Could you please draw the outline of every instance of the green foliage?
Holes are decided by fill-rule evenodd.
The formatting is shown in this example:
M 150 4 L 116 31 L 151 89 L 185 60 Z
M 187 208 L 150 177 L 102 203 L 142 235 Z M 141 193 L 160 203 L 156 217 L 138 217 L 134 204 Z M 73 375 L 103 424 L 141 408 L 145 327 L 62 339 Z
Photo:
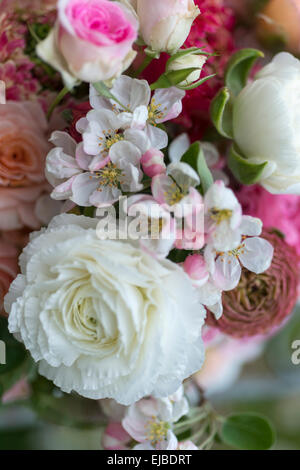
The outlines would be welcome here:
M 267 162 L 260 164 L 255 164 L 250 162 L 244 157 L 240 154 L 235 145 L 233 145 L 230 150 L 228 165 L 230 169 L 234 175 L 242 184 L 249 185 L 256 183 L 260 180 L 264 169 L 267 164 Z
M 273 428 L 267 419 L 259 414 L 251 413 L 244 413 L 242 414 L 235 414 L 228 417 L 222 426 L 221 435 L 222 440 L 228 445 L 240 450 L 265 450 L 269 449 L 273 446 L 275 439 L 275 434 Z
M 106 419 L 102 412 L 98 400 L 91 400 L 81 397 L 76 394 L 68 394 L 64 393 L 51 382 L 41 376 L 37 376 L 31 385 L 32 391 L 31 402 L 31 406 L 41 419 L 54 424 L 79 428 L 86 429 L 102 426 L 106 424 Z
M 228 88 L 222 88 L 218 93 L 212 101 L 210 110 L 211 116 L 212 121 L 219 133 L 224 137 L 229 139 L 233 139 L 232 116 L 232 101 L 230 92 Z
M 195 171 L 199 174 L 201 182 L 201 188 L 199 188 L 204 195 L 206 192 L 213 183 L 213 178 L 211 173 L 207 165 L 202 148 L 200 142 L 194 142 L 190 147 L 181 159 L 181 162 L 189 164 Z
M 246 85 L 249 75 L 251 71 L 252 67 L 257 59 L 263 57 L 263 53 L 257 49 L 243 49 L 235 53 L 231 58 L 228 64 L 225 74 L 225 84 L 236 97 Z

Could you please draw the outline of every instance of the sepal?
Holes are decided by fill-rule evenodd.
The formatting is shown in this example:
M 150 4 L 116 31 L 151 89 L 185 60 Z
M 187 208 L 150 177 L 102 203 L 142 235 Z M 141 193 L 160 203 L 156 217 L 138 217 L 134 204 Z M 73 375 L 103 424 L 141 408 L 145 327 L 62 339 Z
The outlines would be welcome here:
M 237 179 L 239 181 L 243 184 L 248 185 L 254 184 L 260 181 L 263 171 L 268 163 L 267 161 L 261 164 L 257 164 L 249 162 L 245 157 L 240 154 L 236 146 L 232 145 L 229 155 L 228 164 L 229 168 Z

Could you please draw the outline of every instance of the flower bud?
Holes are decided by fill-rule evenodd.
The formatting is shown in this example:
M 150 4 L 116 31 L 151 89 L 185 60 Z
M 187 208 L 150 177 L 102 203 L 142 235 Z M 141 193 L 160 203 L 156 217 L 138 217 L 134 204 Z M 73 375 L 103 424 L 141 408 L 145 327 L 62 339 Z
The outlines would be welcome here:
M 197 68 L 198 70 L 193 71 L 185 80 L 177 85 L 186 86 L 190 85 L 200 79 L 201 72 L 203 67 L 207 59 L 205 55 L 195 54 L 190 53 L 192 54 L 184 55 L 174 60 L 169 62 L 167 66 L 167 71 L 174 71 L 192 68 Z
M 166 172 L 166 166 L 164 162 L 164 155 L 161 151 L 154 148 L 151 148 L 142 156 L 141 161 L 144 173 L 148 176 L 152 178 L 157 175 L 158 175 L 162 174 Z
M 184 43 L 190 31 L 193 21 L 200 13 L 199 9 L 195 4 L 193 0 L 137 0 L 137 12 L 140 23 L 140 28 L 142 36 L 145 42 L 153 51 L 160 52 L 167 52 L 171 54 L 178 50 Z
M 204 284 L 207 281 L 209 276 L 205 260 L 203 256 L 198 254 L 194 254 L 187 257 L 184 263 L 183 268 L 184 266 L 184 271 L 187 273 L 190 278 L 196 281 L 203 281 Z

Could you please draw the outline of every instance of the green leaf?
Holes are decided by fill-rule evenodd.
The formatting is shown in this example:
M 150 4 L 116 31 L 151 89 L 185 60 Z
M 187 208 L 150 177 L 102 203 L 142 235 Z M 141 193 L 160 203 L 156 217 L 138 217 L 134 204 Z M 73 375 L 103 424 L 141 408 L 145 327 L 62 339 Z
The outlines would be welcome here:
M 250 185 L 259 182 L 264 169 L 268 163 L 267 161 L 263 163 L 259 164 L 251 163 L 244 157 L 240 154 L 235 145 L 233 145 L 230 150 L 228 162 L 228 166 L 238 181 L 246 185 Z
M 242 450 L 266 450 L 271 448 L 275 440 L 275 434 L 273 428 L 267 419 L 260 415 L 253 413 L 245 413 L 241 414 L 235 414 L 227 418 L 222 427 L 221 436 L 224 442 L 230 446 Z
M 219 133 L 224 137 L 231 139 L 233 138 L 232 115 L 232 101 L 230 92 L 228 88 L 222 88 L 218 93 L 212 101 L 210 110 L 211 116 L 212 121 Z
M 215 76 L 216 76 L 216 74 L 212 74 L 212 75 L 207 76 L 189 85 L 184 86 L 179 86 L 179 88 L 187 91 L 192 90 L 198 87 L 207 81 Z
M 257 59 L 263 57 L 264 55 L 261 51 L 254 49 L 243 49 L 234 54 L 231 58 L 228 64 L 225 75 L 225 84 L 231 91 L 234 95 L 238 95 L 242 89 L 246 86 L 248 78 L 250 72 L 252 67 Z
M 207 165 L 202 148 L 200 142 L 194 142 L 190 147 L 181 159 L 181 162 L 189 164 L 199 175 L 200 177 L 202 193 L 205 194 L 206 192 L 213 183 L 213 178 L 211 173 Z
M 188 76 L 195 71 L 199 70 L 199 68 L 197 67 L 193 67 L 184 69 L 176 70 L 175 70 L 163 73 L 156 82 L 151 85 L 151 90 L 153 90 L 165 88 L 170 88 L 170 87 L 179 85 L 182 82 L 187 79 Z

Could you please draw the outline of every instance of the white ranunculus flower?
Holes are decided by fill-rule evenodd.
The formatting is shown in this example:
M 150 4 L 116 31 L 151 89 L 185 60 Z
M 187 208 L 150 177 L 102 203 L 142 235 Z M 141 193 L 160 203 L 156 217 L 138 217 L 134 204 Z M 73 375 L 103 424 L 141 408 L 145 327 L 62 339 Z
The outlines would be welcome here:
M 190 31 L 193 22 L 200 13 L 199 8 L 195 5 L 194 0 L 150 0 L 137 0 L 137 12 L 142 36 L 146 44 L 151 47 L 153 51 L 173 53 L 180 48 L 185 41 Z
M 268 162 L 263 172 L 261 179 L 262 186 L 273 194 L 285 193 L 294 194 L 300 194 L 300 61 L 288 53 L 284 52 L 275 56 L 272 62 L 263 68 L 256 76 L 255 80 L 244 88 L 234 103 L 233 120 L 234 139 L 240 149 L 249 162 L 258 163 Z
M 161 398 L 175 392 L 185 378 L 201 368 L 204 356 L 201 333 L 205 312 L 189 279 L 179 266 L 169 261 L 158 261 L 128 241 L 100 240 L 96 233 L 97 219 L 64 214 L 53 219 L 48 228 L 34 234 L 20 257 L 21 273 L 13 283 L 5 300 L 5 308 L 9 316 L 9 328 L 31 353 L 35 361 L 39 362 L 39 372 L 67 392 L 75 391 L 81 395 L 93 399 L 112 398 L 125 406 L 151 394 Z

